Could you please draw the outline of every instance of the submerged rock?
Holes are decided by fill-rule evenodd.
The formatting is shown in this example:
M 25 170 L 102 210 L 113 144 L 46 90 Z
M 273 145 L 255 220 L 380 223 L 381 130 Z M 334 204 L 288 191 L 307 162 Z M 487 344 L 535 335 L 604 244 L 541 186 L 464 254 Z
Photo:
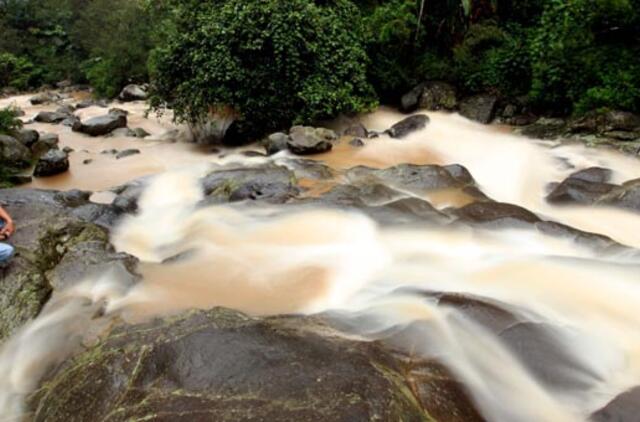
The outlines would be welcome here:
M 68 155 L 66 152 L 56 149 L 51 149 L 42 156 L 39 159 L 34 170 L 34 177 L 46 177 L 56 175 L 65 172 L 69 169 L 69 164 Z
M 533 224 L 541 221 L 540 218 L 530 211 L 522 207 L 512 204 L 488 201 L 475 202 L 454 211 L 454 214 L 462 221 L 471 224 L 498 228 L 507 227 L 515 227 Z
M 414 132 L 419 130 L 424 129 L 430 120 L 428 116 L 423 114 L 419 114 L 408 117 L 395 124 L 389 129 L 387 131 L 390 137 L 399 139 L 405 137 Z
M 116 159 L 120 159 L 125 158 L 130 156 L 139 154 L 141 153 L 139 149 L 127 149 L 117 153 L 115 157 Z
M 70 117 L 69 114 L 56 112 L 42 111 L 35 116 L 34 120 L 37 122 L 44 123 L 57 124 L 62 122 L 66 119 Z

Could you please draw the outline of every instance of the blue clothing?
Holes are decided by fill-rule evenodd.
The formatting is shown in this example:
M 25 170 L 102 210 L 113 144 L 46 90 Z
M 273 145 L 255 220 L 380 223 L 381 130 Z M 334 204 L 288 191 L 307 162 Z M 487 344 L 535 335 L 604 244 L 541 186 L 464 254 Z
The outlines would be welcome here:
M 0 264 L 6 263 L 12 257 L 14 252 L 14 248 L 10 245 L 5 243 L 0 243 Z
M 14 249 L 11 245 L 4 243 L 0 243 L 0 264 L 6 263 L 6 262 L 10 260 L 14 253 Z M 5 226 L 5 222 L 2 220 L 0 220 L 0 229 L 1 229 Z

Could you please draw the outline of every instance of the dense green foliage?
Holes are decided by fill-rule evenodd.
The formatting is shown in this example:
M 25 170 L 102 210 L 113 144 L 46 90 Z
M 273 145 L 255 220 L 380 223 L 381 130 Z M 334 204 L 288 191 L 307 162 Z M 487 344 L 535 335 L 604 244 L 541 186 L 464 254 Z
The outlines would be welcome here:
M 0 86 L 23 90 L 68 79 L 77 82 L 89 82 L 100 96 L 114 96 L 126 83 L 152 81 L 155 107 L 170 102 L 180 119 L 197 120 L 223 105 L 242 115 L 238 128 L 243 132 L 259 133 L 290 124 L 333 116 L 337 113 L 364 110 L 378 101 L 394 102 L 418 82 L 437 79 L 449 81 L 465 94 L 490 92 L 507 97 L 523 97 L 540 110 L 558 114 L 583 113 L 594 108 L 608 107 L 640 112 L 640 0 L 202 0 L 0 0 Z
M 0 109 L 0 135 L 7 135 L 12 133 L 16 130 L 22 128 L 22 122 L 18 118 L 18 113 L 16 109 L 9 107 Z
M 236 129 L 241 135 L 257 135 L 295 123 L 308 123 L 315 120 L 334 117 L 339 114 L 367 110 L 375 104 L 374 94 L 366 78 L 367 58 L 358 30 L 346 23 L 359 20 L 357 8 L 349 1 L 339 0 L 314 3 L 307 0 L 263 0 L 252 2 L 241 0 L 227 0 L 218 2 L 183 1 L 177 10 L 176 27 L 180 28 L 154 54 L 154 79 L 152 85 L 152 104 L 157 107 L 169 101 L 179 120 L 199 121 L 213 111 L 229 106 L 237 114 Z

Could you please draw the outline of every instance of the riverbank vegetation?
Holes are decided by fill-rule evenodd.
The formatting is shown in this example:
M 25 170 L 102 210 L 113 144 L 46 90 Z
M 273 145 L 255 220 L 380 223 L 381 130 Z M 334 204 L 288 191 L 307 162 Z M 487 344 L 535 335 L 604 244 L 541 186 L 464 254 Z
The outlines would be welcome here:
M 520 98 L 539 112 L 552 115 L 582 114 L 597 108 L 613 108 L 640 113 L 640 0 L 297 0 L 293 1 L 183 0 L 150 1 L 146 0 L 0 0 L 0 86 L 22 91 L 65 80 L 92 85 L 98 96 L 114 97 L 125 84 L 150 82 L 153 105 L 171 104 L 181 119 L 196 120 L 218 106 L 231 106 L 240 116 L 238 130 L 254 134 L 352 111 L 364 111 L 378 102 L 397 104 L 401 96 L 421 81 L 441 80 L 454 84 L 462 94 L 488 93 L 508 98 Z

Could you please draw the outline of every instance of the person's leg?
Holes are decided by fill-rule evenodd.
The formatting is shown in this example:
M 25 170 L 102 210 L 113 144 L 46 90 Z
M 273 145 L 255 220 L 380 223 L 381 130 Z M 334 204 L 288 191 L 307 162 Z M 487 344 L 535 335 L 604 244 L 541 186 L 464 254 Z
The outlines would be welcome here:
M 0 243 L 0 264 L 2 264 L 8 262 L 11 257 L 12 257 L 14 253 L 14 249 L 11 245 L 4 243 Z

